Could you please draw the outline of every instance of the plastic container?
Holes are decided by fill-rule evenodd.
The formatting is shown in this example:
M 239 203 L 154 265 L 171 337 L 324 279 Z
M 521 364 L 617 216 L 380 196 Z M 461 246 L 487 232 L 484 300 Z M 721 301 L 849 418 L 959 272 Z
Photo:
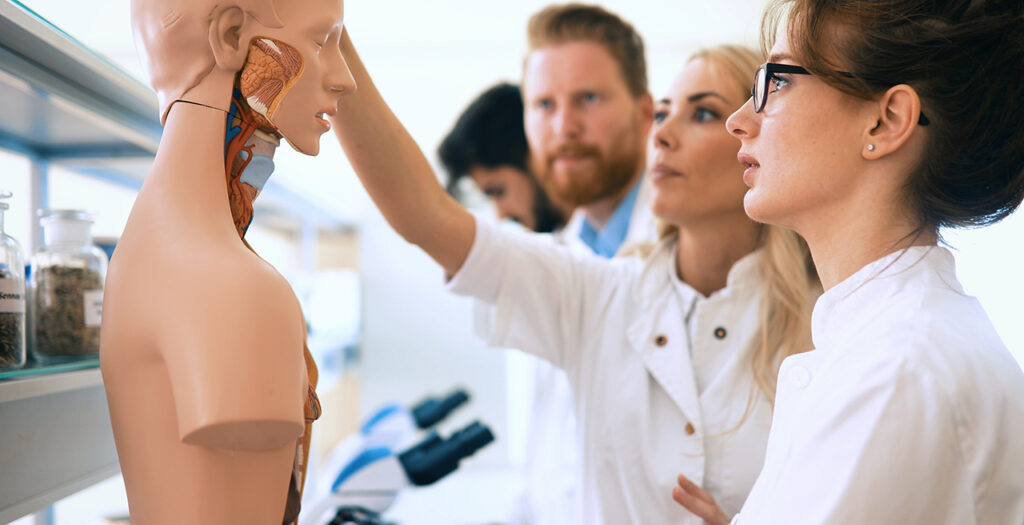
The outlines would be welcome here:
M 9 192 L 0 191 L 0 371 L 12 370 L 22 367 L 26 360 L 26 303 L 24 265 L 24 256 L 19 243 L 4 233 L 4 213 L 10 207 L 5 201 L 13 195 Z
M 60 362 L 98 355 L 99 349 L 103 291 L 108 261 L 106 253 L 93 244 L 91 230 L 93 222 L 91 215 L 81 210 L 40 210 L 39 215 L 43 233 L 43 246 L 32 256 L 30 288 L 32 292 L 33 355 L 42 363 Z

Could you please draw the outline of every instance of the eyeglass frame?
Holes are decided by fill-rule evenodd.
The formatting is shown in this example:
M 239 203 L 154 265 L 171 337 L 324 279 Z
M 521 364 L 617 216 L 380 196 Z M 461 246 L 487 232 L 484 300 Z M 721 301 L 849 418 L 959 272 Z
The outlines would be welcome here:
M 785 64 L 765 62 L 755 71 L 754 82 L 751 89 L 751 97 L 753 101 L 755 113 L 760 113 L 765 108 L 769 92 L 769 86 L 776 73 L 814 75 L 810 71 L 800 66 Z M 849 72 L 837 71 L 836 74 L 846 77 L 874 81 L 892 86 L 903 84 L 883 77 L 865 74 L 854 74 Z M 759 101 L 757 96 L 758 78 L 762 70 L 764 71 L 763 90 L 763 95 Z M 930 121 L 922 111 L 919 115 L 918 125 L 925 126 L 929 125 Z

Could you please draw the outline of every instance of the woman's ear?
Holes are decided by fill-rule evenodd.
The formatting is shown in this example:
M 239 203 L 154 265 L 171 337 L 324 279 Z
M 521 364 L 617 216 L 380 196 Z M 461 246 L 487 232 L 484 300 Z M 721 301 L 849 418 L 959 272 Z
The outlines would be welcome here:
M 220 10 L 213 14 L 209 29 L 209 42 L 215 58 L 216 67 L 231 71 L 238 71 L 244 66 L 249 49 L 249 42 L 242 42 L 242 29 L 245 24 L 247 15 L 239 6 L 232 6 Z
M 865 158 L 872 159 L 879 158 L 897 151 L 906 143 L 917 129 L 921 111 L 920 99 L 915 90 L 906 84 L 901 84 L 888 89 L 876 103 L 877 113 L 875 126 L 869 130 L 864 140 L 862 151 Z

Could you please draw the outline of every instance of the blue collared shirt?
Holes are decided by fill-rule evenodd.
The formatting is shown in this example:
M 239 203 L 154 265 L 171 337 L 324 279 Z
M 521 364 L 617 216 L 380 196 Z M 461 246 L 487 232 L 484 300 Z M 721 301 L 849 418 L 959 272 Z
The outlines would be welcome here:
M 605 258 L 613 258 L 626 238 L 630 224 L 640 187 L 640 181 L 638 181 L 631 192 L 627 196 L 618 206 L 603 230 L 599 232 L 592 226 L 588 219 L 584 218 L 579 235 L 580 240 L 596 254 Z

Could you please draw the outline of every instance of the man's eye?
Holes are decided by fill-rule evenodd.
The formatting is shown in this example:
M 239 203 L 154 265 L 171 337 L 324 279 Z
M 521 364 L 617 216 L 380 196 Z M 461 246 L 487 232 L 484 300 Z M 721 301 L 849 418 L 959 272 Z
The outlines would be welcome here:
M 598 95 L 594 93 L 585 93 L 582 98 L 584 102 L 590 103 L 594 102 L 598 100 Z

